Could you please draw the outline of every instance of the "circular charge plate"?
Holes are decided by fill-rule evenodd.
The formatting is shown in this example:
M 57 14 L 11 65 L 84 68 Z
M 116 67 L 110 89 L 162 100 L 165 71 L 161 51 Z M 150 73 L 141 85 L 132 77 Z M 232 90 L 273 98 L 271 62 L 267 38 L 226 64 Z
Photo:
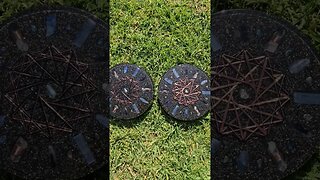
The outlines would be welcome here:
M 151 107 L 153 99 L 153 84 L 151 79 L 149 75 L 141 68 L 135 65 L 129 64 L 121 64 L 114 67 L 110 70 L 110 83 L 111 87 L 110 92 L 110 113 L 114 118 L 121 119 L 133 119 L 137 118 L 147 112 L 147 110 Z
M 209 111 L 210 107 L 210 92 L 209 88 L 210 84 L 208 76 L 204 72 L 198 68 L 194 66 L 187 64 L 182 64 L 174 67 L 167 71 L 163 76 L 160 82 L 159 89 L 159 99 L 161 106 L 166 113 L 172 117 L 176 119 L 186 121 L 190 121 L 198 119 L 203 116 Z
M 280 179 L 292 173 L 302 166 L 314 153 L 319 143 L 320 113 L 320 96 L 319 91 L 320 87 L 319 66 L 319 59 L 310 44 L 295 27 L 282 20 L 260 12 L 245 10 L 228 10 L 214 14 L 212 27 L 213 35 L 211 40 L 212 54 L 211 84 L 212 88 L 212 106 L 211 115 L 213 128 L 212 129 L 212 177 L 219 179 L 262 179 Z

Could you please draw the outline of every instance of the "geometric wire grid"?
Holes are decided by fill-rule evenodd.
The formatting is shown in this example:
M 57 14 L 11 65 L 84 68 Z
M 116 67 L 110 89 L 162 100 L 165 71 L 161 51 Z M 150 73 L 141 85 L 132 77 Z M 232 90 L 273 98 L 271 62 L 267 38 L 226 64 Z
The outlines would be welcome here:
M 162 108 L 166 114 L 178 120 L 187 121 L 191 121 L 196 120 L 202 117 L 209 111 L 210 103 L 210 83 L 208 78 L 205 72 L 198 68 L 192 65 L 188 64 L 180 64 L 169 69 L 162 77 L 159 86 L 159 101 Z
M 221 57 L 218 63 L 212 67 L 213 81 L 213 94 L 212 98 L 213 120 L 216 122 L 219 133 L 224 134 L 232 134 L 236 136 L 241 140 L 246 140 L 253 135 L 257 135 L 266 136 L 271 126 L 283 121 L 283 116 L 281 108 L 290 100 L 284 89 L 283 91 L 282 84 L 284 79 L 284 75 L 269 66 L 269 60 L 266 56 L 253 57 L 247 50 L 243 50 L 240 52 L 232 56 L 224 54 Z
M 125 106 L 127 106 L 131 104 L 138 99 L 138 98 L 140 94 L 139 90 L 139 86 L 138 81 L 128 76 L 124 76 L 120 78 L 119 79 L 111 88 L 111 96 L 114 97 L 115 100 L 117 104 L 121 104 Z M 121 87 L 125 87 L 124 88 L 125 91 L 121 91 L 123 90 Z M 128 93 L 124 93 L 126 92 L 130 92 L 130 94 Z
M 181 105 L 186 105 L 184 106 L 193 105 L 199 100 L 200 93 L 201 95 L 200 86 L 195 84 L 195 79 L 193 79 L 181 78 L 179 81 L 175 82 L 172 91 L 174 95 L 174 99 Z
M 11 110 L 9 118 L 22 124 L 25 128 L 28 134 L 40 133 L 51 139 L 53 138 L 55 132 L 59 132 L 72 133 L 74 124 L 81 120 L 90 117 L 93 110 L 92 104 L 90 102 L 90 98 L 95 95 L 97 88 L 88 75 L 88 71 L 89 65 L 78 61 L 77 57 L 73 50 L 61 51 L 54 46 L 50 46 L 42 51 L 34 53 L 28 53 L 17 60 L 16 64 L 9 69 L 10 84 L 5 91 L 4 97 L 10 102 L 9 105 Z M 47 97 L 42 94 L 43 91 L 47 91 Z

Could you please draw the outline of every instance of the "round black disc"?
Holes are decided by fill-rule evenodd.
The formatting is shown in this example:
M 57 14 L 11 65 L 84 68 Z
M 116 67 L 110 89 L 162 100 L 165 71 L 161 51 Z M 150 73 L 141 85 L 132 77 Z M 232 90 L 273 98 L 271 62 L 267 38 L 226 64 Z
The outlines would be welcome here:
M 212 51 L 212 102 L 212 122 L 213 126 L 212 139 L 212 177 L 219 179 L 269 179 L 280 179 L 292 173 L 302 166 L 314 153 L 319 143 L 320 113 L 320 96 L 319 91 L 320 87 L 319 66 L 319 59 L 307 40 L 300 34 L 296 28 L 283 20 L 256 11 L 240 10 L 231 10 L 217 13 L 213 16 L 213 35 L 211 43 Z
M 82 177 L 102 167 L 108 160 L 107 134 L 108 94 L 105 90 L 109 80 L 108 75 L 108 53 L 106 53 L 108 45 L 108 29 L 106 24 L 89 13 L 80 10 L 67 8 L 30 11 L 12 19 L 3 25 L 0 30 L 0 75 L 0 90 L 1 94 L 0 115 L 0 167 L 20 177 L 31 179 L 72 179 Z
M 141 68 L 135 65 L 131 64 L 121 64 L 114 67 L 110 70 L 110 113 L 114 118 L 121 119 L 134 119 L 142 115 L 151 107 L 153 99 L 153 84 L 151 79 L 149 75 Z
M 162 107 L 167 114 L 176 119 L 186 121 L 190 121 L 198 119 L 206 114 L 209 110 L 210 102 L 209 104 L 210 92 L 209 87 L 210 85 L 209 78 L 203 71 L 196 67 L 188 64 L 182 64 L 174 67 L 167 71 L 163 76 L 160 82 L 159 89 L 159 100 Z

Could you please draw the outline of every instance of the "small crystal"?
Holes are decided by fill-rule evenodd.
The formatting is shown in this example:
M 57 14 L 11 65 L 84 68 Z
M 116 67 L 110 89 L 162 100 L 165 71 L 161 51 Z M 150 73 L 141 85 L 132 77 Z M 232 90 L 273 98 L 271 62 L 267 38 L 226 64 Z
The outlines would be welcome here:
M 51 145 L 48 147 L 50 159 L 50 163 L 52 167 L 56 167 L 57 163 L 57 160 L 55 151 L 52 145 Z
M 248 30 L 247 26 L 243 25 L 241 25 L 239 29 L 240 31 L 240 36 L 242 41 L 247 42 L 249 39 L 248 34 Z
M 245 100 L 249 98 L 249 95 L 245 89 L 240 89 L 240 95 L 241 99 L 245 99 Z
M 279 31 L 278 31 L 274 33 L 272 37 L 267 44 L 265 48 L 266 51 L 273 53 L 276 51 L 279 45 L 279 43 L 282 38 L 285 34 L 285 31 L 282 31 L 281 35 Z
M 6 139 L 7 139 L 6 135 L 2 135 L 1 137 L 0 135 L 0 145 L 5 144 L 6 143 Z
M 276 142 L 270 141 L 272 142 L 268 142 L 268 149 L 269 153 L 271 153 L 274 160 L 277 162 L 278 166 L 278 170 L 282 172 L 284 172 L 286 170 L 287 166 L 286 162 L 284 162 L 284 161 L 275 143 Z
M 211 39 L 211 47 L 214 52 L 215 52 L 221 49 L 222 48 L 220 43 L 214 35 Z
M 78 148 L 78 149 L 81 153 L 84 159 L 88 165 L 94 164 L 96 161 L 93 154 L 88 145 L 86 139 L 85 141 L 85 137 L 80 133 L 81 134 L 76 135 L 73 139 Z
M 312 120 L 313 117 L 309 114 L 305 114 L 304 113 L 303 118 L 308 121 Z
M 215 154 L 218 150 L 220 146 L 221 142 L 218 140 L 214 138 L 213 137 L 211 141 L 212 145 L 211 146 L 213 154 Z
M 258 168 L 261 169 L 262 167 L 262 162 L 263 164 L 262 159 L 258 159 L 257 162 Z
M 306 83 L 311 86 L 313 81 L 312 77 L 307 77 L 306 79 Z
M 0 127 L 1 127 L 5 124 L 6 118 L 6 116 L 0 115 Z
M 288 56 L 286 57 L 290 56 L 293 51 L 290 49 L 285 52 L 285 56 Z
M 14 146 L 10 157 L 13 162 L 19 162 L 23 154 L 27 148 L 28 146 L 28 144 L 21 136 L 16 142 Z
M 88 37 L 94 29 L 96 26 L 96 22 L 91 19 L 88 19 L 82 26 L 82 27 L 81 31 L 78 32 L 74 41 L 73 44 L 79 48 L 82 46 Z
M 229 160 L 228 156 L 225 156 L 223 162 L 224 163 L 230 162 L 229 161 Z
M 14 23 L 9 25 L 9 32 L 10 32 L 12 37 L 16 44 L 18 49 L 22 51 L 28 51 L 29 47 L 28 45 L 24 40 L 22 34 L 21 34 L 19 26 L 16 24 Z
M 108 90 L 109 85 L 107 83 L 103 83 L 102 85 L 102 89 L 105 91 L 109 91 Z
M 96 114 L 96 119 L 100 124 L 106 128 L 107 126 L 108 128 L 108 119 L 106 118 L 107 117 L 101 114 Z
M 289 141 L 286 147 L 287 149 L 287 153 L 290 154 L 295 153 L 296 152 L 296 148 L 293 142 L 291 141 Z
M 267 51 L 274 53 L 276 50 L 278 46 L 278 43 L 272 42 L 272 41 L 268 43 L 265 49 Z
M 306 68 L 306 67 L 310 65 L 310 59 L 304 58 L 306 59 L 302 59 L 294 61 L 289 67 L 289 70 L 291 74 L 295 74 L 300 72 Z
M 47 15 L 46 22 L 46 28 L 47 26 L 46 33 L 46 37 L 48 37 L 54 34 L 56 30 L 56 15 L 49 15 L 48 17 Z
M 73 154 L 71 150 L 70 149 L 67 153 L 67 155 L 69 159 L 73 159 Z
M 271 141 L 272 142 L 268 142 L 268 151 L 271 153 L 275 152 L 276 150 L 277 152 L 277 148 L 275 142 Z
M 247 169 L 249 160 L 249 155 L 248 151 L 241 151 L 239 156 L 237 160 L 237 164 L 240 171 L 240 172 L 244 172 Z
M 35 25 L 31 25 L 31 30 L 32 32 L 36 32 L 37 31 L 37 27 Z
M 282 172 L 284 172 L 287 168 L 287 163 L 283 161 L 279 161 L 278 166 L 278 170 Z
M 261 29 L 257 29 L 256 34 L 258 38 L 261 38 L 262 37 L 262 33 Z
M 22 51 L 28 51 L 29 47 L 22 39 L 17 39 L 16 44 L 19 50 L 20 49 Z
M 53 85 L 47 84 L 49 85 L 46 85 L 48 96 L 53 99 L 55 98 L 57 94 L 55 90 L 52 86 Z
M 98 45 L 102 45 L 104 40 L 103 38 L 100 38 L 97 42 Z
M 294 102 L 298 104 L 305 104 L 316 105 L 320 105 L 320 94 L 315 93 L 301 92 L 294 92 L 293 94 Z
M 6 53 L 7 48 L 5 47 L 1 47 L 0 50 L 0 51 L 2 55 L 5 51 Z

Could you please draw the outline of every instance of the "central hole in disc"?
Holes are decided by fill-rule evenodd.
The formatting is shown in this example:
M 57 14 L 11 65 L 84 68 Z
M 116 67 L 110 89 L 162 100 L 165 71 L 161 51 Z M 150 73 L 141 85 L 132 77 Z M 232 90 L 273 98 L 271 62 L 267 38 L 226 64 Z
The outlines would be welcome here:
M 256 95 L 255 91 L 250 85 L 244 84 L 240 84 L 235 90 L 233 94 L 233 96 L 238 103 L 245 104 L 249 104 L 255 99 L 255 95 Z
M 184 93 L 187 94 L 189 94 L 189 89 L 187 87 L 185 90 L 184 88 Z
M 126 88 L 127 87 L 123 88 L 123 91 L 126 93 L 128 93 L 128 89 Z

